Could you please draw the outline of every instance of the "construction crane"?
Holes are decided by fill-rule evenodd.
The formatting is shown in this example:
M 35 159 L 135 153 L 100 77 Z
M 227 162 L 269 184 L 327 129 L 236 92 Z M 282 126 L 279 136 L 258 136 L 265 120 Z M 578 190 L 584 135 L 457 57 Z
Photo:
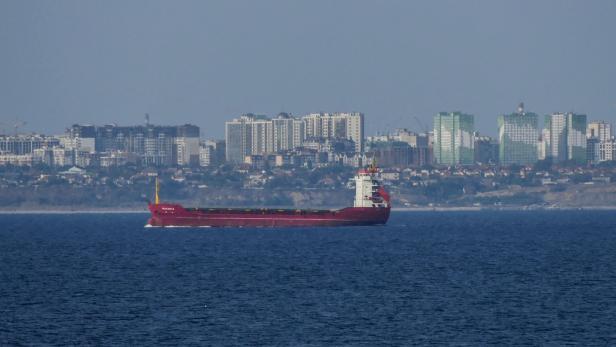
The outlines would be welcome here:
M 415 121 L 417 122 L 423 132 L 427 134 L 429 131 L 429 130 L 421 120 L 416 116 L 414 116 Z
M 14 131 L 14 135 L 17 135 L 18 129 L 19 128 L 25 126 L 27 123 L 28 122 L 17 120 L 17 118 L 13 124 Z

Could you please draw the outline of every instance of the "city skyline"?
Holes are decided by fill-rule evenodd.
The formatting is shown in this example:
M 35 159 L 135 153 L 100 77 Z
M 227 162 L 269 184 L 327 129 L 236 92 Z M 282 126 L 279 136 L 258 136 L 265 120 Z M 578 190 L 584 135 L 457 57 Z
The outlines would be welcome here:
M 473 115 L 475 127 L 475 131 L 481 134 L 496 138 L 500 135 L 498 123 L 500 117 L 510 114 L 514 108 L 510 108 L 491 118 L 494 131 L 481 131 L 481 126 L 477 129 L 477 115 L 460 109 L 442 110 L 430 115 L 426 121 L 415 116 L 410 116 L 407 121 L 394 124 L 388 124 L 388 127 L 372 132 L 368 130 L 371 123 L 380 123 L 379 118 L 373 119 L 360 111 L 324 111 L 301 113 L 280 112 L 271 114 L 259 112 L 246 112 L 229 116 L 221 120 L 220 124 L 216 123 L 214 128 L 221 128 L 220 132 L 212 132 L 212 124 L 204 125 L 179 118 L 168 119 L 164 121 L 157 121 L 148 113 L 143 114 L 140 119 L 123 119 L 117 122 L 94 122 L 78 121 L 64 124 L 56 123 L 53 127 L 45 128 L 31 124 L 21 118 L 9 119 L 5 122 L 0 122 L 0 135 L 7 136 L 25 134 L 62 135 L 73 125 L 89 125 L 102 126 L 106 125 L 123 126 L 141 126 L 149 124 L 155 124 L 161 126 L 177 124 L 196 125 L 202 129 L 202 139 L 225 139 L 225 122 L 248 115 L 270 119 L 276 119 L 281 115 L 286 115 L 292 118 L 301 118 L 317 114 L 329 114 L 360 113 L 365 116 L 365 124 L 364 137 L 385 135 L 401 129 L 408 130 L 418 133 L 424 133 L 433 132 L 433 123 L 434 117 L 442 113 L 461 113 Z M 609 119 L 593 117 L 585 112 L 564 111 L 563 109 L 547 113 L 530 112 L 541 118 L 541 125 L 544 118 L 557 114 L 583 114 L 588 116 L 588 122 L 612 123 Z M 61 129 L 55 132 L 49 129 Z M 484 121 L 483 128 L 488 128 Z M 524 101 L 518 104 L 524 105 Z
M 38 3 L 5 1 L 0 4 L 3 56 L 0 67 L 0 123 L 13 123 L 16 118 L 28 123 L 23 129 L 29 131 L 58 133 L 64 130 L 61 125 L 82 122 L 97 124 L 114 123 L 141 124 L 145 113 L 150 113 L 153 123 L 167 124 L 179 119 L 202 127 L 205 137 L 220 137 L 224 130 L 224 120 L 248 112 L 274 115 L 282 111 L 300 114 L 323 111 L 358 111 L 367 115 L 366 133 L 373 134 L 395 128 L 394 124 L 421 130 L 415 116 L 427 125 L 437 112 L 458 110 L 475 116 L 476 130 L 494 136 L 497 130 L 493 120 L 523 100 L 531 111 L 543 116 L 557 112 L 585 113 L 590 118 L 616 122 L 616 101 L 609 92 L 616 89 L 616 48 L 609 44 L 616 25 L 611 19 L 616 3 L 607 1 L 581 2 L 542 1 L 538 2 L 397 2 L 375 3 L 363 1 L 292 3 L 278 1 L 248 2 L 187 2 L 180 6 L 159 1 L 121 3 L 69 2 Z M 561 25 L 555 25 L 551 18 L 558 18 Z
M 152 124 L 147 116 L 145 125 L 99 125 L 75 124 L 67 128 L 64 135 L 24 134 L 17 136 L 0 136 L 0 163 L 21 163 L 26 165 L 57 162 L 53 156 L 60 155 L 59 164 L 74 163 L 80 166 L 89 166 L 99 160 L 102 166 L 141 161 L 144 165 L 204 165 L 219 164 L 222 156 L 231 164 L 254 163 L 276 158 L 276 165 L 287 163 L 295 156 L 303 163 L 308 155 L 319 163 L 360 166 L 377 156 L 388 165 L 400 166 L 433 164 L 444 165 L 472 165 L 476 164 L 529 165 L 547 159 L 555 163 L 569 162 L 594 164 L 614 160 L 613 151 L 616 141 L 612 135 L 611 123 L 600 120 L 589 120 L 585 114 L 557 113 L 545 116 L 542 125 L 537 114 L 525 111 L 524 104 L 520 102 L 516 112 L 498 117 L 499 133 L 497 139 L 475 131 L 474 115 L 457 112 L 440 112 L 434 116 L 432 132 L 414 132 L 400 127 L 382 135 L 366 136 L 364 129 L 364 114 L 357 112 L 312 113 L 299 117 L 284 113 L 271 117 L 264 115 L 245 114 L 225 122 L 225 140 L 204 140 L 198 126 L 188 124 L 169 126 Z

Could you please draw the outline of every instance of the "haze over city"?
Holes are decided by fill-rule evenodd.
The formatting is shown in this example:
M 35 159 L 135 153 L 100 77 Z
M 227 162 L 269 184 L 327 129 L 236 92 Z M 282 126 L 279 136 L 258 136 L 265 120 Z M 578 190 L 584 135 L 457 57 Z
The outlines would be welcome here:
M 476 130 L 495 135 L 497 115 L 514 111 L 518 102 L 524 101 L 528 109 L 541 115 L 556 111 L 585 113 L 592 119 L 616 120 L 616 63 L 616 48 L 612 43 L 616 27 L 613 17 L 616 7 L 614 1 L 526 1 L 418 2 L 396 1 L 322 1 L 298 2 L 276 1 L 187 1 L 179 2 L 154 1 L 106 2 L 72 1 L 38 2 L 4 1 L 0 4 L 0 77 L 0 123 L 10 123 L 17 119 L 28 122 L 24 130 L 59 134 L 71 123 L 96 123 L 141 124 L 147 112 L 154 123 L 193 123 L 201 127 L 203 137 L 224 137 L 224 121 L 246 112 L 273 115 L 282 111 L 300 114 L 322 111 L 358 111 L 366 114 L 366 134 L 402 127 L 421 129 L 414 116 L 430 127 L 435 112 L 460 110 L 476 116 Z
M 616 271 L 616 0 L 0 0 L 0 346 L 144 345 L 325 346 L 474 346 L 615 345 Z

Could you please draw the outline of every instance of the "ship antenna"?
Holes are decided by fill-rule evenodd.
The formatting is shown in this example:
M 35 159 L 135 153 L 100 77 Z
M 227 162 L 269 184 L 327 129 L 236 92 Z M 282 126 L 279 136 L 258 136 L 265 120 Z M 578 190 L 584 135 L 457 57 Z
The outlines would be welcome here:
M 159 184 L 158 177 L 156 177 L 155 184 L 155 205 L 158 205 L 159 203 Z
M 374 172 L 372 173 L 376 172 L 377 168 L 376 160 L 376 156 L 374 155 L 373 154 L 371 165 L 369 167 L 370 171 Z

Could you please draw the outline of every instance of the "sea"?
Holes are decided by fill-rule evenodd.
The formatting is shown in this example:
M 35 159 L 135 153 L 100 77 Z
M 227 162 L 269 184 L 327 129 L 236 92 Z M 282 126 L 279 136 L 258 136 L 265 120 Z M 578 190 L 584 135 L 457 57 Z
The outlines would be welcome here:
M 0 345 L 66 345 L 281 346 L 538 345 L 557 346 L 568 345 L 599 346 L 616 345 L 616 211 L 475 211 L 471 212 L 393 212 L 387 226 L 327 228 L 170 228 L 145 228 L 147 214 L 0 214 Z

